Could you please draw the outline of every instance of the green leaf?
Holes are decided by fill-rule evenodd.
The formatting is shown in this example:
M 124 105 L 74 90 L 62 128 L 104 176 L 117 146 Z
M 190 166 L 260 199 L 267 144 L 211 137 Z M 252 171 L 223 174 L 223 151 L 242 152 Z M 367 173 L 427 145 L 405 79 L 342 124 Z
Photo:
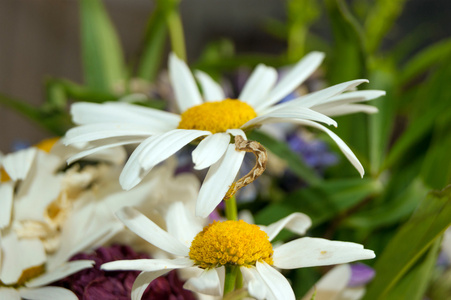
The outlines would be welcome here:
M 410 220 L 401 227 L 397 233 L 392 239 L 378 259 L 375 265 L 376 274 L 378 274 L 370 285 L 364 299 L 386 299 L 386 297 L 399 281 L 406 273 L 436 241 L 451 224 L 451 185 L 445 189 L 439 192 L 431 192 L 422 202 Z
M 369 230 L 374 230 L 380 227 L 392 225 L 405 219 L 414 211 L 421 199 L 423 199 L 425 195 L 425 188 L 420 180 L 416 180 L 398 196 L 391 199 L 387 202 L 366 211 L 356 213 L 344 221 L 343 226 L 350 227 L 360 230 L 364 229 Z
M 295 174 L 301 178 L 306 182 L 311 185 L 317 185 L 322 179 L 309 167 L 304 163 L 300 155 L 293 152 L 285 142 L 281 142 L 258 130 L 254 130 L 248 135 L 249 139 L 258 141 L 267 149 L 280 158 L 286 161 L 288 166 Z
M 369 11 L 368 17 L 367 17 L 365 25 L 365 35 L 367 38 L 367 48 L 370 53 L 374 53 L 378 48 L 382 40 L 387 33 L 393 26 L 398 17 L 401 13 L 404 6 L 406 0 L 377 0 L 373 7 Z
M 451 39 L 446 39 L 429 46 L 416 55 L 406 63 L 406 64 L 401 70 L 398 81 L 400 85 L 404 85 L 415 78 L 435 65 L 441 64 L 445 59 L 451 55 Z
M 302 188 L 288 195 L 284 201 L 284 204 L 289 205 L 295 209 L 308 215 L 312 220 L 314 227 L 330 219 L 343 213 L 362 202 L 369 197 L 380 192 L 381 186 L 379 182 L 374 180 L 365 178 L 366 179 L 351 179 L 323 181 L 319 187 L 312 187 Z
M 385 299 L 386 300 L 395 300 L 400 299 L 419 300 L 424 299 L 424 295 L 431 279 L 432 273 L 437 261 L 438 254 L 441 244 L 441 239 L 437 239 L 430 248 L 422 261 L 412 268 L 389 293 Z
M 305 44 L 309 27 L 319 16 L 319 7 L 317 1 L 313 0 L 289 0 L 287 3 L 287 12 L 288 18 L 287 39 L 288 47 L 287 52 L 289 61 L 295 62 L 302 58 L 305 54 Z
M 125 74 L 122 50 L 120 44 L 118 37 L 101 1 L 102 0 L 80 0 L 81 30 L 82 54 L 85 80 L 87 85 L 94 90 L 99 91 L 113 91 L 114 85 L 121 81 L 125 80 Z
M 167 22 L 166 22 L 168 11 L 167 6 L 160 0 L 156 1 L 156 5 L 149 19 L 146 29 L 142 52 L 138 65 L 137 72 L 137 76 L 150 81 L 154 80 L 162 60 L 162 56 L 167 35 Z M 166 0 L 162 1 L 166 3 Z
M 366 62 L 364 46 L 364 36 L 361 28 L 354 16 L 350 13 L 345 1 L 339 0 L 325 0 L 326 8 L 330 21 L 333 34 L 334 44 L 333 51 L 329 57 L 328 74 L 329 80 L 332 85 L 341 82 L 358 78 L 365 78 L 366 68 Z
M 451 161 L 450 157 L 451 141 L 451 133 L 449 129 L 451 126 L 451 111 L 448 111 L 440 116 L 439 120 L 436 122 L 436 126 L 434 132 L 433 139 L 426 155 L 421 172 L 423 178 L 426 184 L 435 189 L 440 189 L 451 182 Z

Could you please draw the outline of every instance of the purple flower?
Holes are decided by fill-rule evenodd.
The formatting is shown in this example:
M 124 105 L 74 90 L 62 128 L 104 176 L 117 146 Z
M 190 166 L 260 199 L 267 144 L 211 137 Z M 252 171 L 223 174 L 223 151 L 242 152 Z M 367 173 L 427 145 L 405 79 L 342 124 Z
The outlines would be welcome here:
M 348 287 L 356 287 L 365 285 L 371 281 L 374 277 L 375 273 L 374 269 L 364 264 L 360 263 L 350 264 L 351 270 L 351 278 L 348 284 Z
M 60 286 L 71 290 L 82 300 L 95 300 L 99 299 L 108 300 L 129 300 L 133 283 L 140 272 L 136 271 L 128 271 L 106 272 L 100 270 L 100 266 L 104 263 L 117 260 L 132 259 L 143 259 L 150 258 L 147 254 L 137 253 L 129 246 L 118 245 L 114 245 L 109 247 L 100 247 L 93 253 L 89 254 L 83 253 L 73 256 L 70 260 L 77 260 L 86 259 L 95 261 L 95 266 L 90 269 L 86 269 L 59 281 L 52 285 Z M 142 298 L 151 300 L 164 299 L 178 300 L 187 299 L 195 299 L 194 295 L 190 291 L 183 289 L 183 282 L 179 279 L 176 272 L 172 271 L 165 276 L 159 277 L 152 282 L 147 289 Z

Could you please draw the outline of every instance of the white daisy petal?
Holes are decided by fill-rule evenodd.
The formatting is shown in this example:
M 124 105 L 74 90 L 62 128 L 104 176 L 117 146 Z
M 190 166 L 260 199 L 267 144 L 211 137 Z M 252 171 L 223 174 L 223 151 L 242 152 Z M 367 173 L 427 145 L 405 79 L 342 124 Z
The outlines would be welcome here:
M 175 95 L 180 111 L 183 112 L 189 108 L 203 103 L 201 96 L 191 72 L 185 62 L 179 59 L 175 54 L 171 53 L 169 60 L 169 73 Z
M 240 94 L 238 98 L 242 101 L 245 102 L 254 107 L 260 103 L 268 93 L 274 85 L 277 79 L 277 72 L 274 68 L 270 67 L 260 64 L 255 69 L 247 81 Z
M 141 125 L 126 123 L 95 123 L 93 124 L 83 125 L 70 129 L 66 134 L 63 141 L 66 145 L 89 142 L 114 137 L 140 137 L 144 138 L 154 134 L 158 134 L 167 130 L 159 130 L 155 127 L 148 127 Z
M 171 235 L 175 237 L 184 244 L 189 248 L 194 238 L 198 233 L 202 231 L 203 228 L 200 221 L 194 219 L 194 215 L 190 214 L 185 207 L 182 202 L 176 202 L 169 206 L 168 211 L 165 218 L 166 222 L 167 232 Z
M 265 262 L 256 262 L 256 268 L 261 277 L 264 281 L 270 291 L 279 299 L 295 299 L 294 293 L 288 281 L 282 274 L 272 267 Z
M 274 249 L 274 266 L 285 269 L 292 269 L 304 267 L 321 266 L 346 263 L 359 260 L 375 258 L 375 254 L 372 250 L 364 249 L 362 245 L 348 242 L 334 241 L 318 238 L 314 238 L 304 237 L 284 244 Z
M 302 213 L 293 213 L 288 216 L 278 221 L 267 226 L 260 226 L 260 228 L 268 234 L 270 241 L 274 239 L 277 235 L 284 227 L 296 233 L 301 235 L 305 234 L 306 230 L 311 226 L 312 222 L 310 218 L 306 215 Z
M 314 294 L 317 299 L 339 299 L 340 294 L 342 293 L 347 286 L 351 278 L 351 269 L 348 264 L 344 264 L 335 267 L 331 270 L 326 273 L 302 299 L 305 300 L 311 300 Z M 360 298 L 350 298 L 353 299 L 362 299 Z
M 100 123 L 111 123 L 113 119 L 117 123 L 129 123 L 145 125 L 151 127 L 155 125 L 161 125 L 165 124 L 171 128 L 176 127 L 180 121 L 180 116 L 172 113 L 156 109 L 126 103 L 114 102 L 109 102 L 101 104 L 93 103 L 78 102 L 71 105 L 71 115 L 72 113 L 74 123 L 81 125 Z
M 159 277 L 164 275 L 170 271 L 172 270 L 159 270 L 161 271 L 149 272 L 141 272 L 137 277 L 133 284 L 131 294 L 131 300 L 141 300 L 142 297 L 149 284 L 154 280 Z
M 209 75 L 204 72 L 200 71 L 196 71 L 195 74 L 201 85 L 205 101 L 218 101 L 223 100 L 226 98 L 223 90 L 220 85 L 213 80 Z
M 230 141 L 230 135 L 226 133 L 217 133 L 206 137 L 203 139 L 192 153 L 193 161 L 195 165 L 194 167 L 197 171 L 208 167 L 215 163 L 222 157 L 225 152 Z
M 235 178 L 241 166 L 245 153 L 244 151 L 235 151 L 235 144 L 231 144 L 222 158 L 216 163 L 211 166 L 207 174 L 201 187 L 196 205 L 196 216 L 207 217 L 222 200 Z
M 0 229 L 2 229 L 7 226 L 8 226 L 11 220 L 12 207 L 13 203 L 13 198 L 14 186 L 13 182 L 2 182 L 4 183 L 0 183 L 0 196 L 2 208 L 0 210 Z
M 2 160 L 3 167 L 6 172 L 13 181 L 18 181 L 16 180 L 24 179 L 27 175 L 30 169 L 35 157 L 37 150 L 37 148 L 32 147 L 27 149 L 15 152 L 11 154 L 4 156 Z
M 20 277 L 23 271 L 29 268 L 43 265 L 46 260 L 46 256 L 44 248 L 41 241 L 36 238 L 22 239 L 18 239 L 17 235 L 13 232 L 9 231 L 7 233 L 3 233 L 1 243 L 2 241 L 2 267 L 0 271 L 0 280 L 5 285 L 15 284 Z
M 102 146 L 93 147 L 83 151 L 79 152 L 76 154 L 71 156 L 67 159 L 67 163 L 70 164 L 80 159 L 84 158 L 93 154 L 97 154 L 102 151 L 109 150 L 112 148 L 130 144 L 135 144 L 143 141 L 143 138 L 137 138 L 133 139 L 128 139 L 116 142 L 100 145 Z
M 355 91 L 343 93 L 327 99 L 323 101 L 318 105 L 314 105 L 315 110 L 320 107 L 326 106 L 333 106 L 358 102 L 362 102 L 372 100 L 380 97 L 386 95 L 386 91 L 376 90 L 363 90 L 359 91 Z
M 183 257 L 184 258 L 168 259 L 145 259 L 123 260 L 119 260 L 106 263 L 101 266 L 101 269 L 110 271 L 113 270 L 135 270 L 147 272 L 153 272 L 163 270 L 169 270 L 192 267 L 194 262 L 187 258 Z
M 0 299 L 11 300 L 21 300 L 21 299 L 19 292 L 15 289 L 13 288 L 9 288 L 0 286 Z
M 143 169 L 150 169 L 162 161 L 166 159 L 175 153 L 183 147 L 195 139 L 199 137 L 204 136 L 211 135 L 211 132 L 207 131 L 195 130 L 175 129 L 160 135 L 155 138 L 146 148 L 139 156 L 139 160 L 141 164 Z
M 308 108 L 300 107 L 295 108 L 297 109 L 288 108 L 274 112 L 269 113 L 265 115 L 259 116 L 251 120 L 244 124 L 241 128 L 245 129 L 251 127 L 258 125 L 272 123 L 284 122 L 288 119 L 311 120 L 325 123 L 337 127 L 337 122 L 327 116 L 315 111 Z
M 221 286 L 219 277 L 218 273 L 216 269 L 210 269 L 208 270 L 204 270 L 199 277 L 192 277 L 186 281 L 183 287 L 186 289 L 204 294 L 215 296 L 221 296 Z
M 153 245 L 167 252 L 180 256 L 188 256 L 189 248 L 187 247 L 175 238 L 162 229 L 138 211 L 130 207 L 124 207 L 115 214 L 128 228 Z
M 54 299 L 63 300 L 78 300 L 78 297 L 71 291 L 61 287 L 47 286 L 49 287 L 32 288 L 34 289 L 27 288 L 23 288 L 19 289 L 20 296 L 25 299 L 42 300 Z
M 365 79 L 359 79 L 342 83 L 320 90 L 300 97 L 284 103 L 282 103 L 266 109 L 260 113 L 261 115 L 266 114 L 284 109 L 286 110 L 293 109 L 300 107 L 310 108 L 315 107 L 315 111 L 317 106 L 322 104 L 326 102 L 331 98 L 340 94 L 346 91 L 353 89 L 357 86 L 364 83 L 369 81 Z
M 254 107 L 257 112 L 261 111 L 266 108 L 276 103 L 286 96 L 302 83 L 306 79 L 316 70 L 321 63 L 324 58 L 324 54 L 319 52 L 312 52 L 307 55 L 295 65 L 285 77 L 277 83 L 277 84 L 268 95 L 266 99 L 255 106 Z
M 68 262 L 64 264 L 53 270 L 48 271 L 42 275 L 31 280 L 25 283 L 26 286 L 31 288 L 33 287 L 37 287 L 50 284 L 51 283 L 64 278 L 84 269 L 91 268 L 95 263 L 95 261 L 89 260 L 79 260 L 75 261 Z
M 355 155 L 349 147 L 333 132 L 320 124 L 310 121 L 306 120 L 292 119 L 286 119 L 285 122 L 291 122 L 297 124 L 314 127 L 325 132 L 332 138 L 343 153 L 351 163 L 357 170 L 362 178 L 364 174 L 363 167 Z
M 239 129 L 229 129 L 225 132 L 229 133 L 234 136 L 241 135 L 246 141 L 247 139 L 246 135 L 243 130 Z
M 255 267 L 240 267 L 241 272 L 243 276 L 243 278 L 248 285 L 248 291 L 250 295 L 251 296 L 257 299 L 264 299 L 266 298 L 267 290 L 266 285 L 265 285 L 263 280 L 258 272 Z
M 119 178 L 119 181 L 123 189 L 129 190 L 138 184 L 151 170 L 144 170 L 139 162 L 139 158 L 142 152 L 146 151 L 148 147 L 152 144 L 154 140 L 158 138 L 158 136 L 151 136 L 142 142 L 133 152 L 129 158 L 122 171 Z
M 317 111 L 321 113 L 325 114 L 329 116 L 338 116 L 363 112 L 361 113 L 373 114 L 378 112 L 378 108 L 373 106 L 360 104 L 345 104 L 347 105 L 342 105 L 334 107 L 326 108 L 316 108 Z

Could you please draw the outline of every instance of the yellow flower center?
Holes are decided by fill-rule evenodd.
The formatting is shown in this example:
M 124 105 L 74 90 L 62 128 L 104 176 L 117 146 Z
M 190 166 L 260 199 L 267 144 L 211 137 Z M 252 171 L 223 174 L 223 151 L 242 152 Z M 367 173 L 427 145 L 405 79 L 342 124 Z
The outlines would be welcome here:
M 257 115 L 253 108 L 248 104 L 239 100 L 233 99 L 226 99 L 222 101 L 207 102 L 190 108 L 181 114 L 181 120 L 178 126 L 179 129 L 192 129 L 209 131 L 213 133 L 224 132 L 229 129 L 235 129 L 239 128 L 247 122 L 257 116 Z
M 51 138 L 45 139 L 34 145 L 34 147 L 35 147 L 45 152 L 49 153 L 52 148 L 55 144 L 55 143 L 59 141 L 60 138 L 58 137 L 55 137 Z
M 11 179 L 8 174 L 4 169 L 5 168 L 0 167 L 0 182 L 7 182 Z
M 189 256 L 194 261 L 197 266 L 206 269 L 218 267 L 226 265 L 232 265 L 249 267 L 255 265 L 257 261 L 264 261 L 269 264 L 273 264 L 273 250 L 268 235 L 257 226 L 241 221 L 229 221 L 215 222 L 205 227 L 202 232 L 198 233 L 192 242 L 190 249 Z

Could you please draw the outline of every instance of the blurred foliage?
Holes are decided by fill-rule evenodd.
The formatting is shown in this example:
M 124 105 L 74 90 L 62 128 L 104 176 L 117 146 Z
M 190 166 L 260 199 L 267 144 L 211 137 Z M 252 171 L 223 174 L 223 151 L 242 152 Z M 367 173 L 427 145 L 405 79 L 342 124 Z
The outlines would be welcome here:
M 327 170 L 324 178 L 308 167 L 304 160 L 287 145 L 259 131 L 250 134 L 250 138 L 257 140 L 287 163 L 288 168 L 303 182 L 296 190 L 288 191 L 282 189 L 274 178 L 267 195 L 260 195 L 254 203 L 243 204 L 242 208 L 252 208 L 257 223 L 268 224 L 296 211 L 307 213 L 313 220 L 312 232 L 317 236 L 361 243 L 377 252 L 376 260 L 365 262 L 374 266 L 378 275 L 369 286 L 365 299 L 422 299 L 427 292 L 433 278 L 435 265 L 443 232 L 451 223 L 451 189 L 446 187 L 451 181 L 451 120 L 449 79 L 451 75 L 451 39 L 445 39 L 418 50 L 424 36 L 414 29 L 412 34 L 398 39 L 392 47 L 384 43 L 387 34 L 392 31 L 407 2 L 402 0 L 352 1 L 352 7 L 345 0 L 286 0 L 287 22 L 271 20 L 262 25 L 268 33 L 286 42 L 286 51 L 277 55 L 236 53 L 234 45 L 229 39 L 222 38 L 207 44 L 193 67 L 207 72 L 218 79 L 224 71 L 231 72 L 243 67 L 251 68 L 260 63 L 278 67 L 295 62 L 313 48 L 327 53 L 322 79 L 329 85 L 358 78 L 368 78 L 371 82 L 362 88 L 385 90 L 388 95 L 371 103 L 379 109 L 379 114 L 369 115 L 360 114 L 336 118 L 339 126 L 335 131 L 351 147 L 366 169 L 367 175 L 361 180 L 347 161 Z M 4 95 L 0 95 L 0 103 L 23 114 L 56 135 L 62 135 L 70 125 L 67 107 L 70 101 L 84 101 L 97 102 L 114 101 L 135 91 L 130 83 L 137 77 L 150 86 L 156 82 L 162 61 L 166 61 L 165 50 L 166 41 L 170 40 L 173 51 L 181 58 L 186 59 L 184 40 L 177 0 L 156 0 L 154 9 L 149 18 L 139 57 L 127 64 L 116 32 L 101 0 L 80 0 L 81 35 L 85 84 L 79 84 L 63 79 L 50 78 L 46 83 L 46 103 L 38 108 Z M 287 273 L 298 296 L 302 296 L 316 281 L 324 270 L 309 268 Z M 327 24 L 330 37 L 324 38 L 312 29 L 317 23 Z M 152 99 L 149 87 L 148 99 L 140 104 L 164 109 L 164 102 Z M 286 240 L 294 236 L 284 231 L 277 239 Z

